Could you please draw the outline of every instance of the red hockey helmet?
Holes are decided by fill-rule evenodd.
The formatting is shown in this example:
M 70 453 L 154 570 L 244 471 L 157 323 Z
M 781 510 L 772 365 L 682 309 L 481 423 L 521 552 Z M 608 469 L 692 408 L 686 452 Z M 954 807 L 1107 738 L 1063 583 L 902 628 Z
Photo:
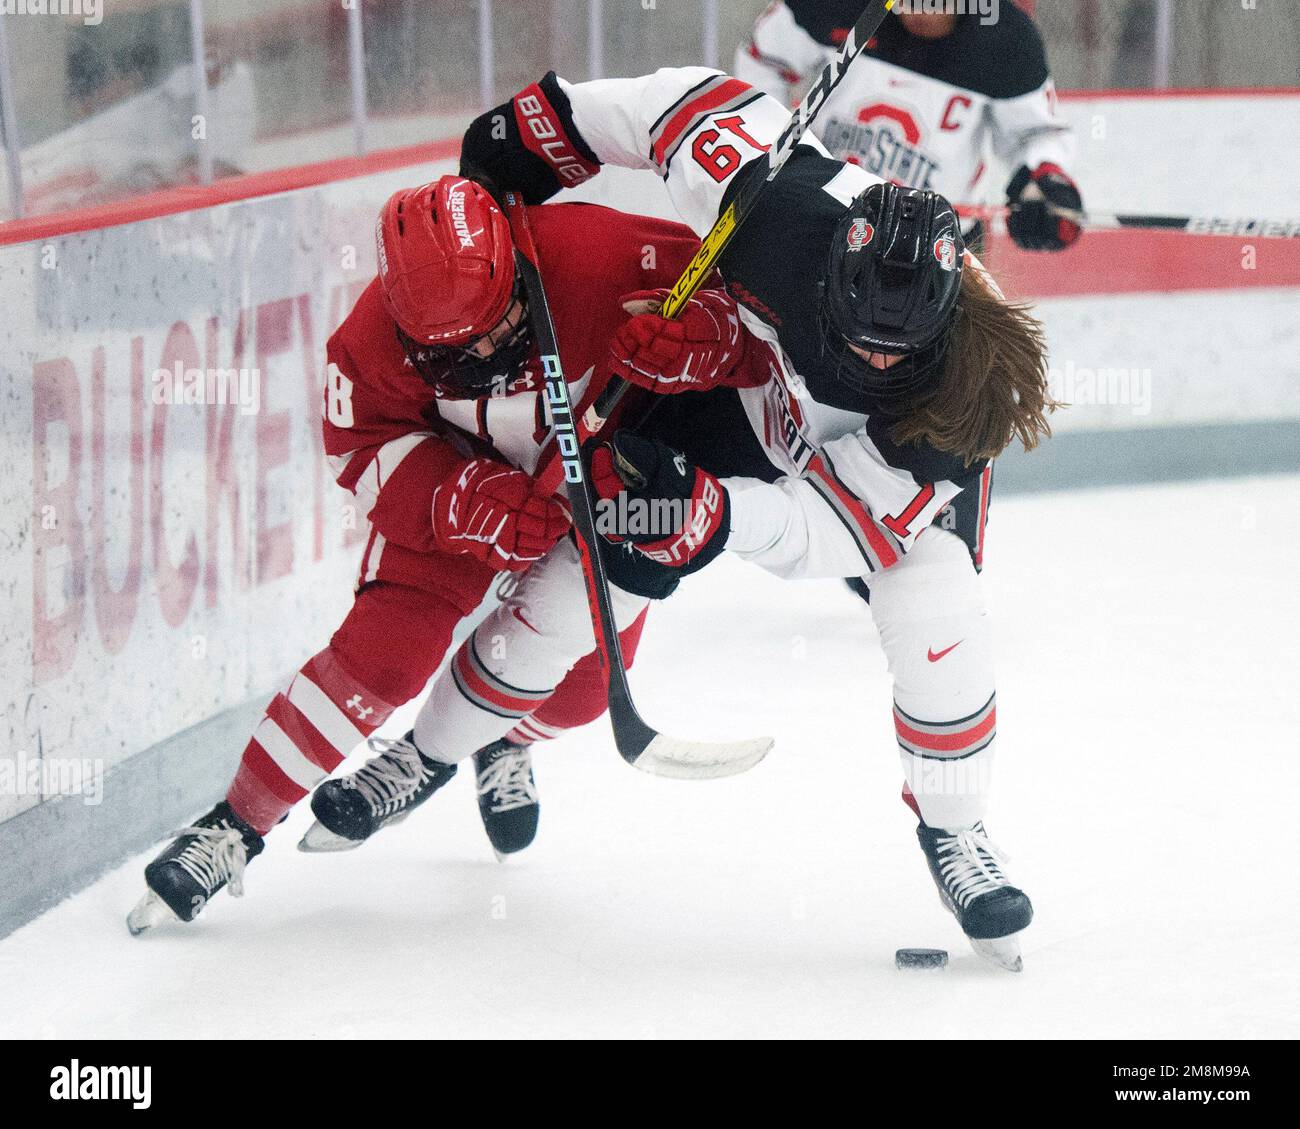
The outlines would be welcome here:
M 510 307 L 514 286 L 513 246 L 506 217 L 487 191 L 475 182 L 454 176 L 445 176 L 419 187 L 398 191 L 386 203 L 377 222 L 376 238 L 380 280 L 385 306 L 402 332 L 415 343 L 434 346 L 462 344 L 481 337 L 499 325 Z

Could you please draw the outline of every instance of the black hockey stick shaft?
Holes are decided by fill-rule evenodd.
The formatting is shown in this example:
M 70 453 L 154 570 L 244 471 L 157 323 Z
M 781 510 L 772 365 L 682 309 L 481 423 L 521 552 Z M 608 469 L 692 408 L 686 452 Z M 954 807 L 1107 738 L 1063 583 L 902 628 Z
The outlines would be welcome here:
M 870 0 L 849 32 L 842 46 L 809 89 L 775 143 L 759 160 L 768 164 L 765 172 L 754 171 L 705 236 L 699 249 L 676 282 L 659 312 L 666 318 L 676 318 L 690 298 L 703 284 L 740 226 L 752 211 L 765 187 L 778 175 L 818 113 L 861 51 L 876 33 L 897 0 Z M 625 381 L 613 380 L 587 412 L 583 422 L 587 430 L 596 431 L 606 421 L 628 388 Z
M 525 205 L 518 192 L 505 191 L 502 195 L 516 251 L 516 259 L 527 295 L 529 315 L 538 346 L 555 439 L 564 472 L 564 489 L 571 506 L 599 654 L 608 671 L 610 716 L 620 754 L 632 765 L 656 735 L 640 717 L 631 699 L 609 587 L 597 544 L 596 519 L 581 454 L 581 448 L 568 385 L 562 369 L 555 332 Z
M 538 344 L 552 426 L 572 514 L 597 648 L 607 674 L 607 704 L 616 745 L 625 762 L 652 774 L 687 779 L 706 779 L 736 774 L 756 765 L 773 746 L 770 737 L 726 742 L 673 739 L 655 730 L 641 719 L 630 694 L 608 580 L 598 546 L 594 505 L 588 485 L 570 391 L 564 376 L 556 337 L 525 205 L 518 192 L 505 192 L 503 198 L 515 246 L 517 265 L 525 287 L 529 316 Z

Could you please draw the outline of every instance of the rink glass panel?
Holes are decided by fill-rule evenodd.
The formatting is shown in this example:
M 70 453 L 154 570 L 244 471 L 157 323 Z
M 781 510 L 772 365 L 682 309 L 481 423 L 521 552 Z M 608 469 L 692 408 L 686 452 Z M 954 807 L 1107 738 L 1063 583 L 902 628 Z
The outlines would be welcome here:
M 4 16 L 17 130 L 21 143 L 27 214 L 39 214 L 118 199 L 184 182 L 195 164 L 196 150 L 190 135 L 194 105 L 190 72 L 189 8 L 186 0 L 170 0 L 103 12 L 102 22 L 89 26 L 82 18 L 42 15 Z M 7 180 L 2 188 L 5 217 L 11 213 Z
M 267 170 L 351 155 L 354 147 L 351 127 L 347 13 L 341 2 L 304 4 L 299 0 L 204 0 L 210 100 L 215 121 L 216 177 Z M 231 75 L 236 76 L 237 93 L 222 96 Z M 242 112 L 248 120 L 232 120 Z M 223 136 L 228 142 L 223 152 L 220 142 Z
M 710 62 L 727 69 L 766 0 L 362 0 L 366 151 L 457 137 L 473 115 L 553 68 L 569 78 L 630 76 L 664 66 Z M 89 26 L 80 17 L 24 16 L 5 20 L 28 215 L 99 204 L 199 179 L 189 0 L 138 0 L 105 7 L 101 23 Z M 205 127 L 216 179 L 351 155 L 358 150 L 348 53 L 349 13 L 340 0 L 204 0 L 208 113 Z M 1286 86 L 1300 81 L 1300 5 L 1261 4 L 1252 9 L 1219 0 L 1026 0 L 1042 30 L 1060 89 L 1144 88 L 1157 81 L 1156 57 L 1168 58 L 1168 81 L 1172 86 Z M 12 215 L 7 184 L 0 188 L 0 216 Z M 1171 30 L 1167 52 L 1158 50 L 1164 26 Z
M 1171 87 L 1271 87 L 1300 83 L 1300 5 L 1260 3 L 1251 10 L 1235 0 L 1178 0 L 1171 4 L 1172 24 L 1169 81 Z M 1141 89 L 1155 85 L 1154 67 L 1158 52 L 1161 0 L 1037 0 L 1033 13 L 1044 38 L 1059 89 Z

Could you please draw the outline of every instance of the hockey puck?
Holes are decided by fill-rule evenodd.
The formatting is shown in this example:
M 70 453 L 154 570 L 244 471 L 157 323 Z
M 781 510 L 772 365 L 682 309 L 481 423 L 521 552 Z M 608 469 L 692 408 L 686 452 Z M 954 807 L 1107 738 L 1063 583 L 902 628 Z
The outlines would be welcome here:
M 905 948 L 896 951 L 895 958 L 896 966 L 900 969 L 935 969 L 945 967 L 948 961 L 948 951 L 939 949 Z

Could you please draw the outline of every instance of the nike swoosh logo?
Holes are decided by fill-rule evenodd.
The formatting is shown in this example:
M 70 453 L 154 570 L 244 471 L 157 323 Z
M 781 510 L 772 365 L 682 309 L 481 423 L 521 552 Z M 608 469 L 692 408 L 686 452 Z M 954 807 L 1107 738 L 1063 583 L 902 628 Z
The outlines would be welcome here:
M 932 663 L 940 660 L 961 644 L 965 640 L 959 640 L 958 642 L 936 653 L 932 648 L 927 651 L 927 659 Z
M 536 634 L 540 634 L 537 630 L 523 615 L 518 607 L 512 607 L 511 612 L 515 618 L 531 631 Z

